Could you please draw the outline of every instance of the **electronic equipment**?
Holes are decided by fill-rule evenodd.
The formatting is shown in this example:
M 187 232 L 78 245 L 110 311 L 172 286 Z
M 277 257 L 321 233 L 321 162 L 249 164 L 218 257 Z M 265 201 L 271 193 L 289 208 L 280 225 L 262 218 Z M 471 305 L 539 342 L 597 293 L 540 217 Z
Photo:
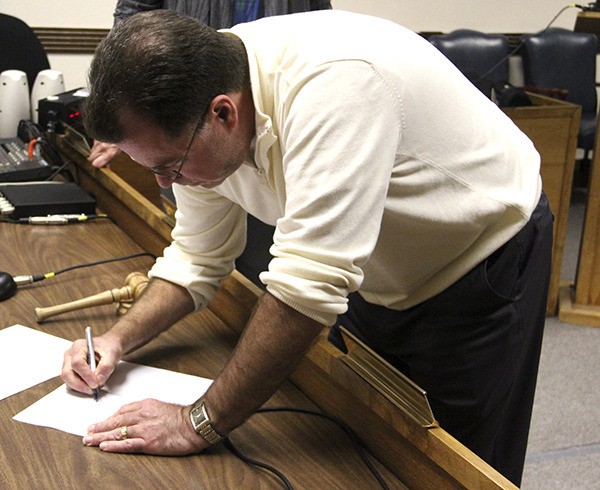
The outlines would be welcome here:
M 83 106 L 89 93 L 85 87 L 76 89 L 47 97 L 38 101 L 38 112 L 39 124 L 43 130 L 51 130 L 61 132 L 61 124 L 65 123 L 82 133 L 83 129 L 83 120 L 82 116 Z
M 36 77 L 31 93 L 31 118 L 34 123 L 38 123 L 39 101 L 50 96 L 62 93 L 64 92 L 64 81 L 63 74 L 59 71 L 50 69 L 46 69 L 39 72 Z
M 30 119 L 30 98 L 28 81 L 25 72 L 18 70 L 5 70 L 0 75 L 0 138 L 12 138 L 17 136 L 17 130 L 20 119 Z
M 596 12 L 600 11 L 600 2 L 592 2 L 585 5 L 575 5 L 575 7 L 577 7 L 583 10 L 584 11 L 589 11 Z
M 0 182 L 19 182 L 26 181 L 43 180 L 49 177 L 53 172 L 53 170 L 49 163 L 42 158 L 34 155 L 30 158 L 27 146 L 20 138 L 10 138 L 0 139 Z
M 36 183 L 17 183 L 0 185 L 0 214 L 15 220 L 22 218 L 34 216 L 44 216 L 56 214 L 95 214 L 96 200 L 75 183 L 43 182 Z

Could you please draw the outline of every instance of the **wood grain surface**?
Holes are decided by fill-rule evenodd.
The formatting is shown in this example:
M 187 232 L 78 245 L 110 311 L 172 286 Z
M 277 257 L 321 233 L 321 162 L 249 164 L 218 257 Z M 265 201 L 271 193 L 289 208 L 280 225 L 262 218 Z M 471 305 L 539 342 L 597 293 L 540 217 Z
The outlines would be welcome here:
M 280 482 L 267 472 L 247 466 L 220 445 L 203 454 L 184 457 L 165 457 L 106 454 L 97 449 L 83 446 L 79 437 L 52 429 L 15 422 L 11 417 L 61 385 L 60 378 L 55 378 L 0 401 L 0 487 L 4 489 L 139 488 L 245 488 L 260 489 L 283 488 Z M 295 488 L 306 489 L 341 488 L 366 489 L 377 488 L 377 484 L 342 431 L 329 421 L 298 414 L 256 414 L 242 427 L 231 434 L 230 440 L 248 456 L 272 465 L 284 473 Z M 20 288 L 15 296 L 0 304 L 0 329 L 17 323 L 71 340 L 82 337 L 86 325 L 92 325 L 96 335 L 108 329 L 115 319 L 115 305 L 106 305 L 56 316 L 37 325 L 33 308 L 71 301 L 122 285 L 128 273 L 135 271 L 147 272 L 153 261 L 148 256 L 130 260 L 66 272 L 55 277 Z M 3 239 L 0 257 L 0 269 L 13 275 L 40 274 L 81 263 L 141 252 L 140 248 L 109 220 L 66 226 L 38 227 L 0 223 L 0 233 Z M 237 341 L 237 334 L 209 310 L 189 316 L 139 351 L 127 357 L 129 361 L 211 378 L 217 375 Z M 317 408 L 296 388 L 287 382 L 266 405 L 274 406 Z M 392 488 L 406 488 L 387 469 L 374 461 Z M 27 356 L 27 346 L 23 346 L 22 355 Z

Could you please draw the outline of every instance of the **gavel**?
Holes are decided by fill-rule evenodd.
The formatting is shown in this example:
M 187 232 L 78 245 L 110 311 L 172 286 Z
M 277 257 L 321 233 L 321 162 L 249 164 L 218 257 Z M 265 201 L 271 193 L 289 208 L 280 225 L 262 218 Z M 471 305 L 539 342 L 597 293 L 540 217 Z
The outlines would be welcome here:
M 140 296 L 147 285 L 149 280 L 145 275 L 139 272 L 133 272 L 126 277 L 126 286 L 109 290 L 91 296 L 67 303 L 44 308 L 39 307 L 35 308 L 35 312 L 38 323 L 42 323 L 47 318 L 64 313 L 95 306 L 118 303 L 117 314 L 120 315 L 124 314 L 135 300 Z

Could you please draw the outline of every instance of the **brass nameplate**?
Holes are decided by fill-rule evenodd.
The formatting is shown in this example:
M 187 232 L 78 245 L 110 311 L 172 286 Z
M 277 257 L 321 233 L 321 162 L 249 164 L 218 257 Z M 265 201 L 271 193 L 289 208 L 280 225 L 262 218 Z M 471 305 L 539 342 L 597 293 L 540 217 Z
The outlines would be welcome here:
M 392 366 L 384 359 L 343 327 L 339 327 L 349 353 L 341 358 L 347 365 L 400 410 L 414 420 L 423 427 L 429 428 L 438 427 L 438 423 L 435 419 L 428 401 L 426 392 L 401 372 Z

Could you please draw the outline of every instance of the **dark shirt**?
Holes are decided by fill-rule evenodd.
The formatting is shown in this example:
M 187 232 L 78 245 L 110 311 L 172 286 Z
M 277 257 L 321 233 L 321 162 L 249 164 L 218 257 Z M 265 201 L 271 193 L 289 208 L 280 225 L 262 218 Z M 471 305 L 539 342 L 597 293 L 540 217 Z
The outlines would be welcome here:
M 127 17 L 135 13 L 163 8 L 189 15 L 216 29 L 228 28 L 234 25 L 235 12 L 233 0 L 193 0 L 189 1 L 183 0 L 168 0 L 164 1 L 150 0 L 118 0 L 114 14 L 116 25 Z M 262 0 L 261 12 L 266 17 L 315 10 L 332 9 L 330 0 L 290 0 L 286 1 L 276 0 Z

